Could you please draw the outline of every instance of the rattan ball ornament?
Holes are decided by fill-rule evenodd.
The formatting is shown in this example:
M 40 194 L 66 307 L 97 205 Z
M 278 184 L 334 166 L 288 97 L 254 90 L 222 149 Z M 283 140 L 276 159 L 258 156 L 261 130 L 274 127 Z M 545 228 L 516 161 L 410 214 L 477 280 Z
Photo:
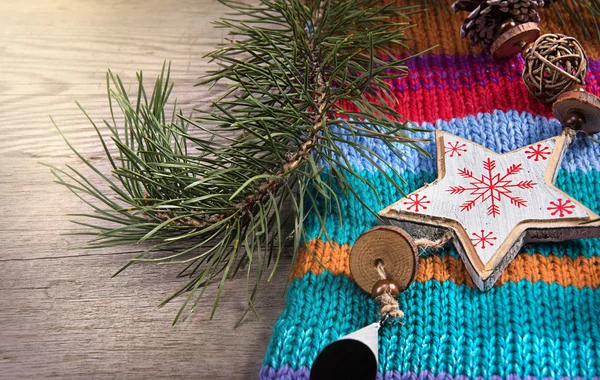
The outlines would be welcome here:
M 587 68 L 587 59 L 581 44 L 574 38 L 560 34 L 545 34 L 538 38 L 531 47 L 526 47 L 523 52 L 525 61 L 525 67 L 523 71 L 523 80 L 530 93 L 537 99 L 545 103 L 553 103 L 562 93 L 584 85 Z

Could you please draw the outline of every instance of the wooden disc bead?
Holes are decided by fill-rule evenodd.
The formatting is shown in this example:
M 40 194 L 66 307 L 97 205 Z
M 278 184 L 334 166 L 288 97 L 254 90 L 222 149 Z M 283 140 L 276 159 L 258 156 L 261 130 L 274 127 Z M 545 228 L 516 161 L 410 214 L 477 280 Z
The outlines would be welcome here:
M 541 33 L 536 22 L 528 22 L 526 23 L 517 25 L 509 29 L 500 35 L 491 45 L 490 50 L 494 59 L 499 60 L 510 58 L 512 56 L 521 52 L 523 47 L 529 43 L 535 41 Z
M 399 286 L 394 280 L 383 279 L 376 282 L 371 292 L 371 295 L 374 299 L 386 293 L 390 294 L 395 298 L 399 296 L 400 290 Z
M 575 90 L 566 92 L 560 95 L 553 105 L 553 112 L 556 118 L 560 121 L 563 126 L 582 131 L 588 134 L 600 133 L 600 98 L 587 92 Z
M 350 253 L 349 263 L 351 274 L 358 286 L 367 293 L 371 293 L 375 285 L 382 277 L 378 268 L 379 263 L 383 264 L 385 271 L 384 277 L 395 282 L 400 292 L 410 285 L 416 276 L 418 263 L 418 253 L 417 248 L 412 237 L 401 228 L 393 226 L 377 226 L 359 236 Z

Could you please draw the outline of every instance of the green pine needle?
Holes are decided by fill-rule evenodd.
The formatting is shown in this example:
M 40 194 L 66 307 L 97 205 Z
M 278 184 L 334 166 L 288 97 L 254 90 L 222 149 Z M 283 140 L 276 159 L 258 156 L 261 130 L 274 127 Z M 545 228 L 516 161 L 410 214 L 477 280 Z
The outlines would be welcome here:
M 594 38 L 600 41 L 600 30 L 599 26 L 600 18 L 600 0 L 545 0 L 545 12 L 554 12 L 563 24 L 565 19 L 574 19 L 577 23 L 586 39 Z M 560 33 L 568 35 L 569 31 L 552 31 L 555 33 Z
M 226 282 L 240 271 L 246 271 L 248 310 L 256 314 L 255 303 L 261 279 L 273 275 L 290 234 L 283 229 L 286 209 L 292 209 L 294 243 L 296 250 L 305 239 L 301 227 L 308 213 L 314 213 L 321 223 L 321 235 L 328 240 L 325 225 L 331 215 L 338 215 L 336 222 L 341 224 L 339 188 L 348 196 L 356 196 L 349 180 L 358 178 L 376 194 L 378 190 L 353 169 L 340 144 L 346 144 L 372 163 L 401 191 L 396 179 L 401 178 L 390 163 L 352 139 L 361 136 L 382 140 L 393 154 L 400 156 L 399 145 L 407 145 L 425 153 L 407 133 L 414 130 L 392 107 L 396 100 L 387 81 L 407 74 L 406 58 L 398 58 L 396 52 L 406 49 L 404 31 L 411 26 L 406 15 L 416 12 L 418 8 L 383 5 L 377 0 L 263 0 L 256 6 L 230 1 L 225 3 L 234 13 L 215 23 L 229 30 L 230 41 L 206 56 L 218 67 L 200 82 L 211 87 L 218 83 L 226 84 L 226 93 L 205 110 L 198 110 L 194 117 L 184 117 L 180 112 L 166 113 L 172 88 L 168 67 L 164 67 L 150 95 L 144 88 L 142 74 L 138 74 L 138 92 L 131 98 L 119 77 L 110 72 L 106 75 L 111 118 L 98 126 L 88 117 L 96 131 L 113 171 L 104 174 L 67 142 L 76 155 L 111 189 L 106 192 L 93 185 L 92 181 L 74 168 L 51 168 L 58 181 L 89 205 L 91 213 L 77 216 L 75 222 L 93 236 L 88 246 L 96 248 L 144 243 L 144 249 L 123 268 L 140 261 L 181 265 L 189 281 L 161 304 L 183 295 L 184 301 L 174 322 L 187 317 L 194 309 L 209 284 L 218 284 L 211 318 Z M 114 112 L 120 112 L 124 120 L 118 123 Z M 390 22 L 398 16 L 407 22 Z

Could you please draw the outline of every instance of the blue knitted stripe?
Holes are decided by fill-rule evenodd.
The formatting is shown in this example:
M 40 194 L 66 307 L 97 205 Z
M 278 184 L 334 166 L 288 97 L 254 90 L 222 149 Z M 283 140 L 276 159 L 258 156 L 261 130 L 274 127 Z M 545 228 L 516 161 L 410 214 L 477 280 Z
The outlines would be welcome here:
M 380 338 L 379 372 L 420 373 L 427 370 L 431 373 L 446 373 L 450 376 L 485 377 L 500 376 L 571 377 L 581 376 L 589 378 L 600 374 L 600 293 L 589 288 L 563 287 L 559 284 L 533 283 L 524 280 L 518 283 L 509 283 L 484 292 L 464 286 L 457 286 L 453 281 L 414 283 L 401 295 L 400 304 L 406 315 L 403 325 L 395 325 L 385 328 Z M 311 273 L 293 281 L 288 291 L 286 309 L 276 324 L 264 365 L 274 368 L 288 366 L 295 370 L 311 366 L 317 354 L 330 342 L 377 320 L 377 307 L 371 298 L 344 275 L 333 276 L 329 271 L 317 276 Z
M 505 153 L 539 141 L 548 138 L 558 135 L 562 132 L 562 127 L 556 119 L 550 119 L 525 113 L 496 111 L 490 114 L 485 113 L 474 116 L 453 119 L 449 121 L 439 120 L 435 124 L 424 123 L 418 127 L 429 130 L 440 129 L 468 139 L 499 153 Z M 435 159 L 426 157 L 415 150 L 399 144 L 399 150 L 405 154 L 404 162 L 393 156 L 387 147 L 378 139 L 359 137 L 354 140 L 374 151 L 389 162 L 401 174 L 407 172 L 417 174 L 421 172 L 430 173 L 436 173 Z M 593 143 L 589 138 L 580 137 L 567 149 L 561 168 L 567 171 L 600 171 L 600 144 Z M 339 145 L 349 158 L 355 170 L 372 172 L 377 170 L 374 165 L 356 152 L 354 148 L 344 145 Z M 435 158 L 435 143 L 423 144 L 422 146 Z M 418 133 L 411 136 L 430 139 L 434 136 L 430 133 Z M 381 164 L 380 160 L 374 158 L 377 163 Z M 493 125 L 493 133 L 489 132 Z
M 333 209 L 326 221 L 326 229 L 330 238 L 340 244 L 353 244 L 358 236 L 369 229 L 377 223 L 376 217 L 363 206 L 352 193 L 344 197 L 340 190 L 336 189 L 341 205 L 341 210 Z M 600 172 L 592 171 L 585 173 L 581 171 L 568 172 L 561 169 L 555 185 L 596 212 L 600 212 Z M 372 191 L 368 186 L 352 176 L 348 176 L 348 180 L 363 202 L 376 211 L 402 198 L 402 194 L 379 172 L 364 172 L 360 173 L 380 192 L 381 203 L 378 202 Z M 539 244 L 527 246 L 525 251 L 539 253 L 546 256 L 550 255 L 575 257 L 581 255 L 588 257 L 600 255 L 600 239 L 587 239 L 548 244 Z M 405 181 L 401 186 L 406 193 L 411 192 L 436 179 L 433 173 L 424 172 L 416 174 L 405 173 L 403 177 Z M 307 240 L 318 238 L 325 239 L 319 232 L 320 223 L 315 213 L 310 213 L 305 221 L 304 226 Z M 439 254 L 450 254 L 459 257 L 453 248 L 448 248 Z M 341 227 L 339 223 L 340 210 L 344 221 Z

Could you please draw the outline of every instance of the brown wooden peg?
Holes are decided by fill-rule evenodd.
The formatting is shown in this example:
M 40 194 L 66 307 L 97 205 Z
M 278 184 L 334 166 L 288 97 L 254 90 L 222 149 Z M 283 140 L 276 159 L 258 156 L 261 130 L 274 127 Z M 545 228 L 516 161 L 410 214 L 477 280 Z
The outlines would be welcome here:
M 529 51 L 533 46 L 535 42 L 536 41 L 530 41 L 526 43 L 522 46 L 522 49 L 521 53 L 524 59 L 526 55 L 527 55 Z
M 510 30 L 518 25 L 512 18 L 508 18 L 508 19 L 501 23 L 497 29 L 496 35 L 499 36 Z
M 521 53 L 524 47 L 538 38 L 541 32 L 536 22 L 528 22 L 508 28 L 505 32 L 501 33 L 491 45 L 490 50 L 494 59 L 499 60 L 506 59 L 516 54 Z M 499 31 L 503 30 L 502 25 Z
M 416 275 L 418 267 L 418 250 L 411 236 L 401 228 L 394 226 L 377 226 L 359 236 L 351 251 L 349 262 L 351 274 L 358 286 L 366 292 L 371 294 L 377 282 L 383 279 L 394 281 L 399 291 L 405 290 L 412 282 Z M 381 272 L 384 267 L 384 273 Z
M 574 90 L 565 92 L 559 96 L 552 106 L 555 117 L 560 121 L 563 126 L 582 131 L 588 134 L 594 134 L 600 132 L 600 98 L 594 95 L 582 90 L 582 88 L 575 88 Z

